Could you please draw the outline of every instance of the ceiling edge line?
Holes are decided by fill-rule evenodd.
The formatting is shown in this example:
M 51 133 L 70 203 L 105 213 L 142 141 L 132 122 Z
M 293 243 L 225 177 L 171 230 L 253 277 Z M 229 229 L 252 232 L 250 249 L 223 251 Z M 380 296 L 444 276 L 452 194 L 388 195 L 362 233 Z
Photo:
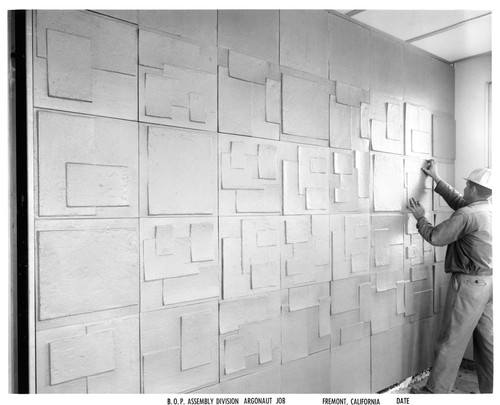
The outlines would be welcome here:
M 354 16 L 355 15 L 359 14 L 367 10 L 363 10 L 359 9 L 361 10 L 352 10 L 345 14 L 346 15 L 350 17 Z
M 492 55 L 492 51 L 487 51 L 489 52 L 486 52 L 474 55 L 469 56 L 459 59 L 456 60 L 451 63 L 455 64 L 461 62 L 478 57 L 490 55 Z
M 440 34 L 444 32 L 452 30 L 461 26 L 471 21 L 482 18 L 486 16 L 491 15 L 491 10 L 490 12 L 483 14 L 479 16 L 473 17 L 445 27 L 416 37 L 408 39 L 404 42 L 411 43 L 427 38 Z
M 393 36 L 376 28 L 370 26 L 360 21 L 354 19 L 346 15 L 341 13 L 334 10 L 325 10 L 329 13 L 333 15 L 341 18 L 364 28 L 371 32 L 374 32 L 382 36 L 390 39 L 396 42 L 406 46 L 410 46 L 412 50 L 417 51 L 439 61 L 452 66 L 452 62 L 443 58 L 433 54 L 410 43 L 399 38 Z

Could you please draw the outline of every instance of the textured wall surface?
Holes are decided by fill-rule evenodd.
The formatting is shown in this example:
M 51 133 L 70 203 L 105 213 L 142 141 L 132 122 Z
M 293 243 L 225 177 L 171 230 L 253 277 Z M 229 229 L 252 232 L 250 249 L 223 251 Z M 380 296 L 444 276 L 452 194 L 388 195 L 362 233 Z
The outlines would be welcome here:
M 36 392 L 77 392 L 338 393 L 377 392 L 429 366 L 448 281 L 443 271 L 444 250 L 424 243 L 405 207 L 408 197 L 420 198 L 430 220 L 439 222 L 451 215 L 445 203 L 431 193 L 433 185 L 420 171 L 424 159 L 437 158 L 443 178 L 454 183 L 455 138 L 453 68 L 384 36 L 324 11 L 40 11 L 34 12 L 33 50 L 35 267 Z

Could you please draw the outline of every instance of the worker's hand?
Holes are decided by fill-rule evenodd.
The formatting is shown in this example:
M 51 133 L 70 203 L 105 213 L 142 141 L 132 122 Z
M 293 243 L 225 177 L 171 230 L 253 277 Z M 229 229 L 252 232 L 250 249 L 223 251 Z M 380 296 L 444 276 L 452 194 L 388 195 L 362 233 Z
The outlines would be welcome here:
M 437 166 L 434 160 L 430 159 L 431 160 L 427 160 L 421 170 L 428 176 L 430 176 L 436 183 L 440 181 L 441 179 L 439 175 L 437 170 Z
M 421 206 L 420 202 L 414 199 L 415 198 L 410 198 L 407 207 L 412 213 L 417 222 L 420 218 L 425 217 L 425 209 Z

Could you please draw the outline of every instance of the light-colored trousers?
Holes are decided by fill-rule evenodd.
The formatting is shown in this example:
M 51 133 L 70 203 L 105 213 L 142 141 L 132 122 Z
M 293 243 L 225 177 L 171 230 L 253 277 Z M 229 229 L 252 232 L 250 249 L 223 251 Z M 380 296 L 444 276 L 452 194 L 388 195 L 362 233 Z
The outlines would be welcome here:
M 435 350 L 435 358 L 426 387 L 434 393 L 448 393 L 452 391 L 462 359 L 471 336 L 473 336 L 474 358 L 481 393 L 493 393 L 493 284 L 492 276 L 473 276 L 460 273 L 454 273 L 451 278 L 447 294 L 440 334 Z

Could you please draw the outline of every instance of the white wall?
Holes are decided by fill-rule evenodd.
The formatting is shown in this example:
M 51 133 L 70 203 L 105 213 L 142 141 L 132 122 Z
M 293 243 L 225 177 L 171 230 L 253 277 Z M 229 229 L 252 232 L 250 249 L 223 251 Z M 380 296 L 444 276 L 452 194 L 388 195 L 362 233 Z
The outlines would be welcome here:
M 468 59 L 455 64 L 455 108 L 456 130 L 456 147 L 455 184 L 460 191 L 465 185 L 464 178 L 473 170 L 480 167 L 487 167 L 488 163 L 487 87 L 492 78 L 491 54 Z

